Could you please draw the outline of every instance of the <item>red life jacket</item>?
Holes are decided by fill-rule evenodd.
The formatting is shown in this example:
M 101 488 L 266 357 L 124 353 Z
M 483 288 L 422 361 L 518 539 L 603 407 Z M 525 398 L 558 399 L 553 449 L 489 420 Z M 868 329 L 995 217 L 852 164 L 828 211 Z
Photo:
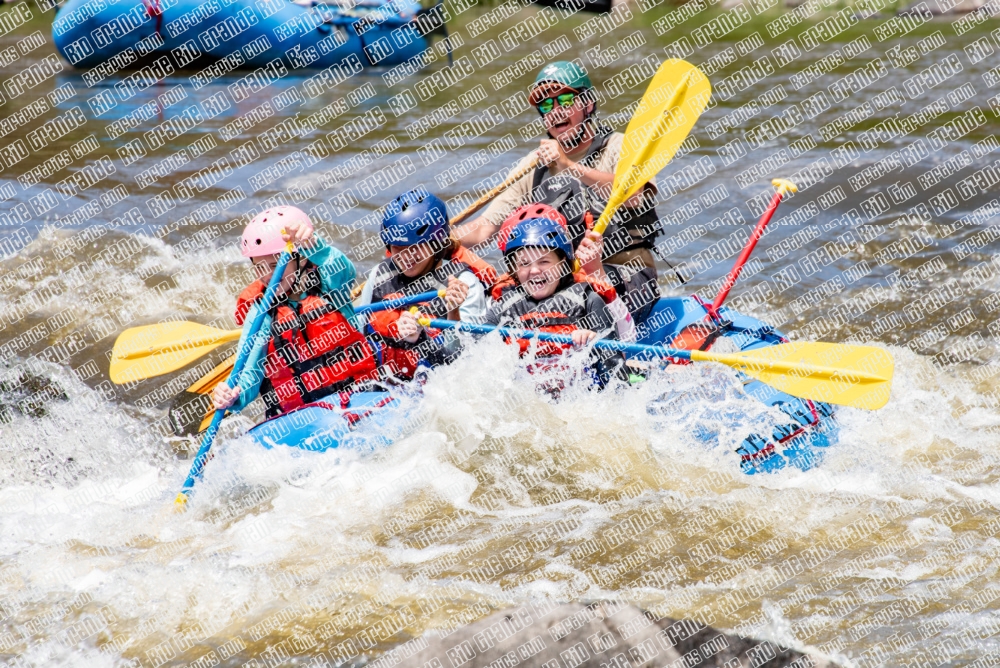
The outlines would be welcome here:
M 492 266 L 464 247 L 458 246 L 442 266 L 414 279 L 409 279 L 397 270 L 391 259 L 386 259 L 380 264 L 375 273 L 372 297 L 372 303 L 447 288 L 448 276 L 457 276 L 466 270 L 472 272 L 488 291 L 497 280 L 497 274 Z M 418 352 L 399 341 L 396 323 L 402 310 L 387 310 L 373 313 L 370 317 L 368 326 L 383 338 L 382 354 L 383 364 L 394 374 L 403 378 L 412 378 L 420 360 Z M 423 313 L 432 317 L 441 318 L 447 315 L 443 300 L 437 299 L 420 308 Z M 428 329 L 427 335 L 433 338 L 439 331 Z
M 284 302 L 271 309 L 272 323 L 264 366 L 265 380 L 262 384 L 261 393 L 271 417 L 316 401 L 333 393 L 348 390 L 357 383 L 378 378 L 378 366 L 371 345 L 323 295 L 317 286 L 308 290 L 298 303 Z M 261 299 L 266 287 L 262 281 L 256 281 L 242 291 L 237 302 L 236 320 L 241 326 L 250 307 Z

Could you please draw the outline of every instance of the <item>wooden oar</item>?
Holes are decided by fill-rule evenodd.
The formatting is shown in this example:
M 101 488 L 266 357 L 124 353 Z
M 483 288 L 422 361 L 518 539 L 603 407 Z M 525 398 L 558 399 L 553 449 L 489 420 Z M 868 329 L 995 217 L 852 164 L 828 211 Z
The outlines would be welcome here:
M 711 95 L 711 87 L 707 78 L 698 68 L 683 60 L 672 59 L 664 62 L 653 77 L 626 129 L 611 191 L 606 207 L 594 227 L 594 231 L 602 234 L 621 205 L 631 197 L 670 162 L 675 153 L 687 138 L 691 129 L 706 106 Z
M 526 165 L 507 177 L 503 182 L 486 193 L 458 214 L 452 217 L 448 222 L 453 226 L 457 225 L 462 222 L 484 205 L 496 197 L 516 182 L 535 169 L 538 165 L 538 158 L 536 154 Z
M 239 339 L 242 329 L 223 330 L 205 325 L 185 321 L 161 323 L 125 330 L 118 338 L 113 349 L 109 374 L 112 381 L 117 384 L 136 382 L 180 369 L 217 348 L 222 344 Z M 355 307 L 355 311 L 360 314 L 398 308 L 426 302 L 443 295 L 445 290 L 438 290 L 362 306 Z
M 724 354 L 604 340 L 594 342 L 595 347 L 619 351 L 645 359 L 664 357 L 719 363 L 738 370 L 792 396 L 870 410 L 881 408 L 888 402 L 894 368 L 893 357 L 884 350 L 875 347 L 812 342 L 793 342 L 732 354 Z M 447 320 L 419 318 L 420 324 L 438 329 L 450 328 L 473 333 L 487 333 L 495 331 L 506 337 L 517 339 L 538 339 L 572 346 L 572 337 L 529 330 L 516 330 Z
M 290 241 L 285 251 L 280 255 L 275 269 L 265 291 L 261 302 L 265 308 L 259 308 L 248 330 L 248 334 L 237 355 L 232 372 L 227 381 L 230 388 L 238 386 L 241 374 L 255 343 L 256 336 L 271 305 L 274 301 L 278 286 L 283 278 L 285 268 L 290 261 L 293 247 Z M 188 495 L 202 471 L 215 436 L 227 409 L 219 409 L 215 411 L 181 491 L 175 499 L 175 507 L 181 511 L 185 508 Z

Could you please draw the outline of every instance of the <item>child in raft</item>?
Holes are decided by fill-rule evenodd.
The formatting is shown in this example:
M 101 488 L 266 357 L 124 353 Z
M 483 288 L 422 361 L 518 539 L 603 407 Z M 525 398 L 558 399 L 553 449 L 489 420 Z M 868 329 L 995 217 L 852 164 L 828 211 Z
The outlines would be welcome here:
M 614 318 L 608 309 L 605 298 L 597 292 L 580 268 L 565 229 L 560 223 L 547 218 L 529 218 L 513 227 L 504 243 L 504 259 L 509 271 L 493 290 L 493 301 L 488 310 L 485 323 L 517 329 L 531 329 L 570 336 L 575 347 L 582 347 L 600 338 L 615 338 Z M 604 387 L 613 376 L 627 382 L 622 353 L 596 349 L 592 352 L 596 360 L 591 367 L 598 386 Z M 536 357 L 552 357 L 563 354 L 566 346 L 538 341 Z M 519 340 L 522 355 L 529 349 L 531 341 Z M 544 387 L 548 391 L 557 393 L 560 387 Z
M 580 266 L 581 275 L 586 277 L 594 291 L 603 298 L 609 313 L 613 319 L 618 340 L 629 342 L 636 341 L 637 334 L 633 317 L 613 286 L 597 278 L 601 271 L 601 253 L 600 236 L 589 231 L 574 250 L 574 255 Z M 559 223 L 569 239 L 568 223 L 561 212 L 549 205 L 541 203 L 534 203 L 520 207 L 511 213 L 503 222 L 496 237 L 499 250 L 503 255 L 511 230 L 525 220 L 534 219 L 547 219 Z M 492 289 L 495 297 L 512 278 L 505 274 Z
M 288 242 L 296 246 L 277 289 L 275 303 L 269 307 L 237 387 L 230 389 L 226 383 L 218 384 L 211 395 L 215 409 L 243 410 L 259 395 L 263 398 L 267 417 L 273 417 L 339 392 L 349 391 L 378 378 L 379 372 L 373 350 L 359 330 L 349 293 L 357 275 L 354 265 L 343 253 L 315 235 L 309 216 L 296 207 L 278 206 L 267 210 L 253 218 L 244 230 L 241 241 L 242 254 L 251 260 L 259 278 L 242 291 L 238 298 L 235 319 L 243 328 L 239 345 L 242 349 L 268 283 Z
M 485 317 L 488 303 L 487 292 L 498 279 L 493 267 L 465 248 L 452 237 L 446 205 L 442 200 L 422 189 L 414 189 L 393 200 L 386 208 L 380 233 L 388 256 L 371 271 L 360 298 L 361 305 L 437 290 L 445 290 L 445 295 L 421 306 L 421 312 L 430 317 L 481 323 Z M 411 379 L 422 362 L 434 366 L 451 361 L 460 351 L 457 337 L 451 332 L 443 333 L 421 327 L 410 310 L 387 310 L 372 315 L 367 327 L 380 338 L 382 360 L 387 369 L 401 379 Z

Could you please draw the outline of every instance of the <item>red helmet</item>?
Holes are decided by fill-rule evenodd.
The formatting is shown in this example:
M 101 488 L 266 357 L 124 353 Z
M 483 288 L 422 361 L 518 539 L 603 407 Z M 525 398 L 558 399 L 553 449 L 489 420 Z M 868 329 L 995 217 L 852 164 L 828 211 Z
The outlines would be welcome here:
M 568 229 L 568 224 L 565 217 L 556 209 L 546 204 L 534 203 L 519 207 L 510 214 L 503 222 L 497 236 L 498 247 L 501 252 L 505 252 L 507 243 L 510 233 L 517 224 L 528 219 L 545 218 L 559 223 L 564 229 Z

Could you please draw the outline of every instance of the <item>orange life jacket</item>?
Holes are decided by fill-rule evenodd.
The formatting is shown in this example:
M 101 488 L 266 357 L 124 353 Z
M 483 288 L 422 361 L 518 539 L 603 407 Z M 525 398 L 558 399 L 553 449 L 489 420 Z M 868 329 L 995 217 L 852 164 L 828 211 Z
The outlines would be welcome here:
M 446 288 L 448 276 L 456 276 L 466 270 L 471 271 L 488 291 L 497 280 L 497 274 L 492 266 L 464 247 L 458 246 L 452 252 L 445 265 L 416 279 L 405 279 L 389 258 L 383 261 L 376 272 L 378 284 L 373 287 L 372 303 Z M 386 310 L 373 313 L 370 317 L 368 327 L 383 338 L 382 355 L 383 364 L 394 374 L 403 378 L 412 378 L 416 370 L 421 357 L 418 351 L 399 341 L 396 323 L 402 310 Z M 431 317 L 446 317 L 444 301 L 439 299 L 421 307 L 422 312 Z M 437 336 L 438 331 L 428 329 L 427 334 L 431 337 Z
M 319 287 L 315 286 L 307 291 L 298 303 L 286 301 L 272 308 L 271 336 L 264 365 L 265 379 L 261 389 L 270 417 L 316 401 L 333 393 L 347 390 L 357 383 L 378 378 L 378 365 L 370 344 L 330 302 L 322 296 Z M 267 286 L 259 279 L 243 290 L 237 301 L 236 322 L 242 324 L 250 307 L 261 299 Z

